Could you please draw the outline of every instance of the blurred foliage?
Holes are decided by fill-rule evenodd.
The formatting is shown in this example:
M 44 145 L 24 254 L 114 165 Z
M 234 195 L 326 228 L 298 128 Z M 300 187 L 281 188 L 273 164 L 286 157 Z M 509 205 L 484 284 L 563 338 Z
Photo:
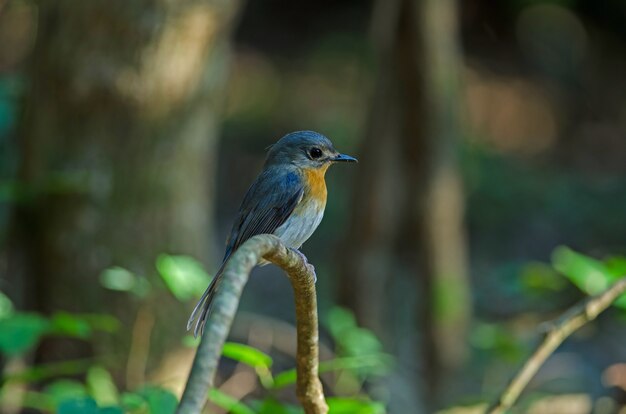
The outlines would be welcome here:
M 130 391 L 119 390 L 109 370 L 96 359 L 90 359 L 29 366 L 5 375 L 0 393 L 0 400 L 17 385 L 22 384 L 28 387 L 21 401 L 22 406 L 45 412 L 68 413 L 93 413 L 172 414 L 177 404 L 177 397 L 166 388 L 147 384 Z M 364 391 L 367 381 L 385 376 L 395 364 L 393 358 L 384 352 L 381 342 L 371 331 L 358 326 L 353 314 L 347 309 L 336 307 L 329 309 L 322 323 L 329 333 L 335 346 L 335 357 L 320 362 L 320 373 L 324 379 L 329 372 L 334 376 L 325 380 L 331 414 L 379 414 L 385 412 L 384 404 L 373 401 Z M 38 345 L 45 336 L 52 335 L 90 341 L 96 331 L 108 334 L 119 328 L 119 323 L 109 315 L 78 314 L 58 312 L 49 317 L 31 313 L 16 312 L 9 298 L 0 292 L 0 353 L 9 360 L 21 360 Z M 272 355 L 243 343 L 227 342 L 223 350 L 223 357 L 254 370 L 258 379 L 259 389 L 252 398 L 237 399 L 216 388 L 209 390 L 209 401 L 227 411 L 238 414 L 290 414 L 303 412 L 300 408 L 277 398 L 277 391 L 296 385 L 296 372 L 294 368 L 274 371 L 274 359 Z M 569 281 L 587 294 L 597 294 L 626 273 L 626 257 L 612 256 L 599 260 L 562 246 L 554 250 L 551 264 L 532 262 L 517 268 L 529 289 L 563 290 L 566 286 L 561 281 Z M 198 262 L 186 256 L 159 255 L 154 266 L 164 282 L 162 286 L 183 303 L 201 294 L 210 278 Z M 476 352 L 484 352 L 491 358 L 499 358 L 513 362 L 521 360 L 528 351 L 521 340 L 506 325 L 478 321 L 473 327 L 470 341 Z M 132 295 L 142 301 L 148 300 L 149 294 L 155 287 L 126 269 L 114 267 L 102 272 L 100 280 L 104 288 Z M 186 335 L 180 344 L 193 347 L 197 346 L 198 340 Z M 616 302 L 616 306 L 625 308 L 626 294 Z M 73 379 L 78 374 L 82 380 Z
M 475 309 L 470 338 L 473 355 L 461 375 L 462 385 L 446 384 L 446 393 L 454 394 L 456 388 L 476 401 L 504 381 L 533 345 L 538 322 L 555 315 L 586 294 L 596 294 L 626 272 L 626 259 L 606 252 L 624 253 L 626 186 L 624 171 L 624 47 L 626 2 L 622 0 L 509 0 L 502 2 L 477 1 L 462 7 L 461 35 L 466 61 L 463 68 L 504 87 L 498 88 L 463 75 L 469 89 L 481 89 L 486 101 L 466 101 L 468 109 L 482 108 L 493 129 L 469 123 L 462 145 Z M 258 166 L 265 146 L 286 130 L 315 128 L 331 136 L 338 147 L 352 153 L 372 115 L 367 110 L 377 68 L 366 29 L 371 14 L 370 4 L 352 1 L 303 6 L 268 2 L 248 3 L 235 39 L 237 43 L 218 157 L 220 169 L 215 207 L 222 227 L 229 221 Z M 46 412 L 118 412 L 147 413 L 175 404 L 174 394 L 159 387 L 119 391 L 120 373 L 106 363 L 109 358 L 124 362 L 126 355 L 97 355 L 93 358 L 32 365 L 30 356 L 44 338 L 52 336 L 92 343 L 124 327 L 112 315 L 57 312 L 48 316 L 18 311 L 9 298 L 0 291 L 0 351 L 8 368 L 15 360 L 27 365 L 3 372 L 2 393 L 16 384 L 26 385 L 23 406 Z M 334 355 L 319 366 L 331 394 L 349 398 L 329 397 L 333 412 L 381 412 L 380 404 L 362 398 L 366 393 L 378 398 L 370 384 L 400 364 L 384 352 L 380 339 L 357 325 L 351 312 L 334 306 L 334 296 L 322 288 L 334 278 L 319 278 L 324 327 L 332 337 Z M 0 240 L 5 248 L 12 207 L 51 196 L 103 190 L 91 188 L 87 173 L 61 171 L 26 185 L 18 180 L 21 139 L 16 132 L 25 90 L 30 88 L 25 68 L 14 58 L 9 65 L 4 59 L 0 79 Z M 138 305 L 156 310 L 155 293 L 165 290 L 178 301 L 187 303 L 204 291 L 211 277 L 193 257 L 163 254 L 157 258 L 154 275 L 143 275 L 117 265 L 101 271 L 99 282 L 106 290 L 133 297 Z M 229 363 L 244 365 L 255 372 L 261 386 L 242 402 L 216 389 L 209 391 L 214 404 L 236 413 L 298 413 L 302 410 L 278 393 L 295 384 L 295 371 L 273 352 L 230 341 L 223 351 Z M 339 226 L 345 226 L 353 171 L 329 175 L 330 198 L 325 220 L 307 247 L 323 275 L 332 275 Z M 578 338 L 565 352 L 584 355 L 585 363 L 578 376 L 594 377 L 607 363 L 610 346 L 625 341 L 620 329 L 609 329 L 606 336 L 596 335 L 596 343 Z M 290 298 L 268 301 L 262 293 L 253 308 L 268 314 L 268 303 L 283 312 Z M 527 128 L 547 120 L 553 128 L 549 139 L 541 136 L 542 129 Z M 2 51 L 21 48 L 13 37 L 2 37 Z M 6 15 L 1 35 L 20 22 L 15 15 Z M 179 341 L 183 347 L 195 347 L 199 341 L 188 334 Z M 6 269 L 5 249 L 0 248 L 0 270 Z M 614 304 L 623 316 L 625 296 Z M 540 100 L 529 98 L 533 89 L 541 90 Z M 521 95 L 519 108 L 514 100 L 516 91 L 529 92 Z M 529 107 L 546 117 L 528 117 Z M 595 393 L 609 392 L 597 381 Z M 19 1 L 12 4 L 31 6 L 37 2 Z M 26 28 L 36 33 L 34 19 Z M 522 151 L 535 142 L 535 152 Z M 10 288 L 0 276 L 0 289 Z M 149 263 L 152 258 L 135 258 Z
M 60 414 L 122 414 L 172 414 L 179 400 L 169 389 L 147 383 L 136 390 L 123 391 L 119 389 L 113 376 L 97 357 L 93 359 L 69 361 L 28 366 L 11 373 L 4 373 L 0 395 L 0 404 L 16 387 L 27 386 L 20 401 L 21 407 Z M 337 347 L 336 358 L 321 362 L 320 373 L 337 373 L 342 380 L 331 382 L 332 397 L 328 399 L 331 414 L 352 413 L 373 414 L 384 413 L 384 406 L 361 392 L 362 385 L 370 378 L 385 375 L 393 363 L 391 357 L 383 353 L 380 341 L 369 331 L 357 326 L 354 316 L 346 309 L 334 308 L 328 313 L 327 326 Z M 35 349 L 44 337 L 49 335 L 91 341 L 96 331 L 109 335 L 119 328 L 119 322 L 110 315 L 78 314 L 58 312 L 48 318 L 38 314 L 16 312 L 10 299 L 0 291 L 0 353 L 9 360 L 24 361 L 27 354 Z M 273 374 L 273 356 L 243 343 L 227 342 L 222 350 L 224 357 L 253 369 L 258 377 L 263 396 L 244 401 L 232 397 L 217 388 L 208 391 L 208 398 L 215 405 L 234 414 L 258 414 L 303 413 L 299 407 L 277 399 L 275 392 L 296 384 L 296 370 L 291 368 Z M 182 302 L 188 302 L 201 294 L 210 280 L 202 265 L 190 257 L 162 255 L 157 258 L 155 266 L 164 283 L 162 287 Z M 113 267 L 102 271 L 100 281 L 104 288 L 133 296 L 138 300 L 149 302 L 151 292 L 161 287 L 151 285 L 146 279 L 120 267 Z M 188 335 L 182 338 L 182 346 L 196 347 L 200 341 Z
M 201 264 L 192 258 L 185 256 L 162 255 L 158 257 L 156 265 L 159 274 L 172 294 L 180 301 L 187 301 L 202 294 L 211 281 L 211 277 L 206 272 Z
M 626 257 L 612 256 L 603 261 L 597 260 L 572 250 L 566 247 L 559 247 L 552 253 L 552 261 L 554 268 L 561 273 L 576 286 L 584 292 L 590 295 L 596 295 L 607 289 L 609 286 L 620 278 L 626 277 Z M 626 310 L 626 293 L 612 304 Z

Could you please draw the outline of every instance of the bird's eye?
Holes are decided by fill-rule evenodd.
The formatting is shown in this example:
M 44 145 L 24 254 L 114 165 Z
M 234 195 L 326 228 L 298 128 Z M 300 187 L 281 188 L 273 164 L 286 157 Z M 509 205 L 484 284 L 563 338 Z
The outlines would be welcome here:
M 316 159 L 321 157 L 322 155 L 322 151 L 320 148 L 314 147 L 310 149 L 309 154 L 312 159 Z

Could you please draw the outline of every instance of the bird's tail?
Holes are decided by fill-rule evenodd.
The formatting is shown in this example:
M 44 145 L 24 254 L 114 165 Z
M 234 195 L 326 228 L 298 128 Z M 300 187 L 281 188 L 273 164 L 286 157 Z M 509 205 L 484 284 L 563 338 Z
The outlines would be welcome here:
M 193 325 L 194 326 L 193 331 L 194 337 L 197 337 L 203 333 L 207 318 L 211 309 L 213 299 L 222 276 L 225 263 L 224 262 L 216 274 L 194 308 L 187 323 L 187 330 L 189 331 Z M 195 327 L 194 325 L 195 320 Z

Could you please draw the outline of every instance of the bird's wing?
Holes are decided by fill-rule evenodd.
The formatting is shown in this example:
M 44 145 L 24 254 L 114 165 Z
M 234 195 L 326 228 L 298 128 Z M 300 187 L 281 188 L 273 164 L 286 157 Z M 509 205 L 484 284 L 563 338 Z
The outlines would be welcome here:
M 194 337 L 202 334 L 216 290 L 222 277 L 222 272 L 229 257 L 243 243 L 254 235 L 267 233 L 271 234 L 287 220 L 303 197 L 304 189 L 299 176 L 294 172 L 281 172 L 274 169 L 268 169 L 263 171 L 247 192 L 231 231 L 222 265 L 195 307 L 187 323 L 188 331 L 193 325 L 195 319 Z
M 247 240 L 257 234 L 271 234 L 286 221 L 303 197 L 304 189 L 300 178 L 296 172 L 279 173 L 274 169 L 268 169 L 263 172 L 252 185 L 245 196 L 229 237 L 224 258 L 224 263 L 234 251 Z

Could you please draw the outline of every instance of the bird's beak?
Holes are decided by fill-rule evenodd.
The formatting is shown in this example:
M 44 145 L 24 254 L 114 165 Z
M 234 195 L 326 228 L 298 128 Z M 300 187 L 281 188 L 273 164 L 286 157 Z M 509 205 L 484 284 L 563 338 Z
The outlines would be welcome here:
M 359 161 L 355 158 L 345 154 L 339 154 L 333 158 L 332 159 L 333 162 L 357 162 Z

